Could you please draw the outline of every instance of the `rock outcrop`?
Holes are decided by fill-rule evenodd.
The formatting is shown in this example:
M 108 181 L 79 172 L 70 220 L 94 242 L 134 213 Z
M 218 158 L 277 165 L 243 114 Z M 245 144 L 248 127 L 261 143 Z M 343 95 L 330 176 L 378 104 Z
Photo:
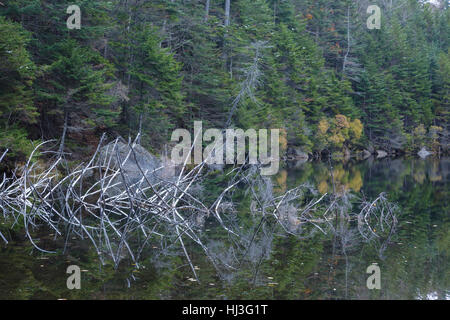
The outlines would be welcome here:
M 423 147 L 422 147 L 420 151 L 418 153 L 419 157 L 424 158 L 425 158 L 433 153 L 425 149 L 427 148 Z
M 172 179 L 175 174 L 175 167 L 166 161 L 162 161 L 138 144 L 133 145 L 132 150 L 128 144 L 122 141 L 118 141 L 117 143 L 113 142 L 103 147 L 100 151 L 99 158 L 99 162 L 105 165 L 110 161 L 110 167 L 115 169 L 122 168 L 123 176 L 119 174 L 114 182 L 118 184 L 114 191 L 120 192 L 124 190 L 125 186 L 124 182 L 129 186 L 133 186 L 133 188 L 138 188 L 137 184 L 143 177 L 145 174 L 145 178 L 139 188 L 144 188 L 149 186 L 148 183 L 154 184 L 161 181 L 161 179 Z
M 386 151 L 382 150 L 376 150 L 377 158 L 380 159 L 378 158 L 383 158 L 388 156 L 388 153 Z
M 308 153 L 304 152 L 301 147 L 290 147 L 288 151 L 288 158 L 294 160 L 305 160 L 305 161 L 309 159 L 309 157 Z

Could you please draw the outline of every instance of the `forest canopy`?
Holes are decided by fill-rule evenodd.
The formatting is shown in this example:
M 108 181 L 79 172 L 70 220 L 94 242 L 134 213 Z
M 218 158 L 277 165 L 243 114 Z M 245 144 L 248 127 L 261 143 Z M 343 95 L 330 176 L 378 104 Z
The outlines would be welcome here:
M 77 1 L 35 0 L 12 0 L 0 2 L 0 150 L 9 149 L 16 160 L 25 158 L 38 140 L 65 139 L 64 147 L 81 156 L 93 152 L 103 131 L 112 136 L 133 136 L 142 132 L 141 144 L 154 151 L 162 151 L 174 128 L 192 128 L 194 120 L 202 120 L 211 127 L 282 128 L 286 134 L 287 146 L 312 154 L 382 148 L 389 151 L 416 152 L 424 146 L 435 152 L 448 152 L 449 116 L 449 17 L 447 1 L 391 0 L 335 0 L 189 0 L 81 0 Z M 68 7 L 74 3 L 82 9 L 81 28 L 69 30 L 66 25 Z M 370 15 L 366 12 L 369 4 L 381 7 L 381 29 L 369 29 L 366 22 Z

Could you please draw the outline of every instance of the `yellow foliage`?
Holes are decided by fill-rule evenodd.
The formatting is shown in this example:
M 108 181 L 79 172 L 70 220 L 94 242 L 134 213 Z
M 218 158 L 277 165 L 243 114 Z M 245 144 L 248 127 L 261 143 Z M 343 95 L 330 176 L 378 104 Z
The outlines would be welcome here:
M 338 168 L 335 168 L 333 171 L 333 175 L 335 182 L 339 182 L 343 180 L 345 176 L 346 172 L 342 167 Z
M 430 176 L 429 179 L 431 182 L 435 182 L 442 181 L 442 176 L 440 175 L 432 175 L 434 176 Z
M 285 192 L 287 188 L 287 183 L 286 185 L 287 179 L 287 171 L 282 169 L 276 178 L 277 183 L 279 187 L 279 191 L 283 193 Z
M 339 114 L 335 116 L 335 122 L 337 127 L 342 128 L 349 128 L 350 126 L 350 125 L 346 116 L 341 114 Z
M 334 144 L 338 146 L 340 146 L 345 140 L 344 136 L 340 133 L 336 133 L 331 136 L 330 136 L 329 140 Z
M 281 153 L 285 153 L 283 152 L 286 151 L 287 147 L 287 133 L 286 129 L 281 129 L 280 132 L 279 142 L 280 144 L 280 149 Z
M 438 126 L 431 126 L 429 130 L 429 131 L 433 133 L 436 132 L 436 133 L 438 132 L 442 132 L 443 130 L 443 128 Z
M 320 120 L 317 127 L 317 131 L 316 135 L 319 140 L 324 138 L 327 139 L 327 145 L 338 149 L 343 147 L 343 145 L 346 141 L 350 143 L 354 143 L 360 140 L 363 134 L 364 127 L 361 121 L 357 119 L 350 121 L 345 115 L 339 114 L 332 119 L 326 119 L 324 118 Z
M 328 188 L 329 188 L 326 180 L 322 180 L 318 185 L 318 190 L 321 194 L 325 194 L 328 190 Z
M 423 124 L 421 124 L 415 128 L 414 131 L 414 135 L 417 136 L 424 136 L 426 134 L 426 130 Z
M 354 191 L 357 192 L 359 192 L 363 185 L 363 181 L 362 178 L 361 173 L 359 170 L 355 170 L 354 174 L 353 175 L 348 184 L 348 187 Z
M 350 123 L 350 129 L 356 139 L 357 140 L 359 140 L 361 138 L 363 131 L 363 126 L 362 122 L 358 119 L 356 119 Z
M 422 184 L 425 180 L 426 177 L 424 173 L 420 171 L 415 173 L 414 172 L 413 177 L 414 179 L 417 183 Z
M 323 135 L 327 132 L 329 128 L 329 124 L 327 120 L 326 119 L 322 119 L 322 121 L 321 119 L 318 125 L 318 128 L 319 132 Z

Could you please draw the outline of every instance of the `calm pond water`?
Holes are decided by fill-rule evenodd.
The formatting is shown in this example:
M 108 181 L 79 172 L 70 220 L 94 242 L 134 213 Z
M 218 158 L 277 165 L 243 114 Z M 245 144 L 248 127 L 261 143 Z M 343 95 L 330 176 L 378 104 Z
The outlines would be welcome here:
M 333 163 L 336 192 L 346 189 L 372 200 L 382 192 L 386 192 L 389 199 L 399 206 L 397 230 L 390 236 L 366 242 L 351 224 L 346 225 L 340 235 L 319 232 L 310 237 L 300 238 L 276 232 L 257 240 L 248 253 L 250 260 L 234 270 L 216 270 L 198 247 L 192 245 L 188 247 L 201 283 L 193 281 L 191 271 L 184 257 L 178 253 L 161 256 L 149 256 L 138 271 L 125 261 L 115 271 L 110 264 L 101 267 L 95 251 L 87 242 L 73 240 L 66 254 L 43 254 L 32 248 L 20 230 L 6 231 L 12 241 L 7 245 L 0 245 L 0 299 L 450 299 L 450 274 L 449 261 L 450 239 L 449 183 L 450 175 L 450 159 L 429 159 L 425 160 L 417 159 L 398 159 L 368 160 L 360 162 Z M 321 193 L 329 192 L 332 187 L 330 175 L 326 163 L 287 163 L 274 179 L 274 186 L 280 191 L 305 183 L 313 185 Z M 66 286 L 66 268 L 74 263 L 82 269 L 81 290 L 68 290 Z M 367 276 L 366 268 L 376 262 L 381 269 L 381 290 L 369 290 L 366 285 Z M 219 253 L 225 239 L 214 231 L 214 225 L 205 222 L 205 233 Z M 43 230 L 38 236 L 41 247 L 61 249 L 64 239 L 54 240 Z M 241 209 L 237 214 L 246 225 L 258 222 L 245 217 L 250 214 Z M 234 252 L 225 250 L 220 254 L 232 256 Z

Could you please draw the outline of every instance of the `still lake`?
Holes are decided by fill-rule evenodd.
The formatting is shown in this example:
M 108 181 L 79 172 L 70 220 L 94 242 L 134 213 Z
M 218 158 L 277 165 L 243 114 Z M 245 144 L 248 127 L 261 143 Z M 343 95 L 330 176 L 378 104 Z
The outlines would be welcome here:
M 395 232 L 389 237 L 366 241 L 357 234 L 350 224 L 346 226 L 344 242 L 342 235 L 317 233 L 310 237 L 300 238 L 277 232 L 268 239 L 261 239 L 260 246 L 253 246 L 248 254 L 253 258 L 235 269 L 218 272 L 198 247 L 189 246 L 193 262 L 198 274 L 200 282 L 193 280 L 191 270 L 183 255 L 174 253 L 166 256 L 148 257 L 137 271 L 128 263 L 122 263 L 116 271 L 109 265 L 101 266 L 96 253 L 87 242 L 74 240 L 65 254 L 43 254 L 35 250 L 19 230 L 11 230 L 8 235 L 12 240 L 8 245 L 0 244 L 0 299 L 446 299 L 450 299 L 450 219 L 449 202 L 450 158 L 422 160 L 415 158 L 372 160 L 333 163 L 333 176 L 336 190 L 350 190 L 358 196 L 372 199 L 386 191 L 389 200 L 398 205 L 397 224 Z M 321 193 L 331 192 L 332 184 L 327 164 L 318 162 L 286 163 L 274 179 L 274 185 L 281 191 L 305 183 L 312 185 Z M 66 286 L 66 267 L 74 264 L 80 266 L 82 271 L 81 290 L 68 290 Z M 374 262 L 380 267 L 381 289 L 367 289 L 367 268 Z M 54 241 L 48 232 L 41 231 L 37 236 L 42 247 L 58 249 L 64 244 L 62 239 Z M 214 228 L 206 222 L 204 228 L 211 240 L 220 244 L 220 237 L 215 235 Z M 247 211 L 236 215 L 248 215 Z

